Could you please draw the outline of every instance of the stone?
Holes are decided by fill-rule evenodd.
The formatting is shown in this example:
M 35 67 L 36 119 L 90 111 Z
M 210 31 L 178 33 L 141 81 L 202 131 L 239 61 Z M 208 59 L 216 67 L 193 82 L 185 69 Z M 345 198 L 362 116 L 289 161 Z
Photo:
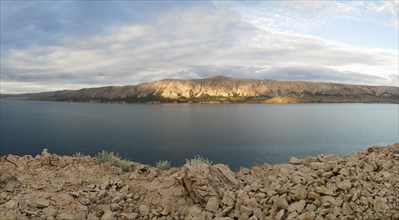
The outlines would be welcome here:
M 306 201 L 304 200 L 300 200 L 300 201 L 292 203 L 293 204 L 290 204 L 288 208 L 287 207 L 288 212 L 293 212 L 295 211 L 300 214 L 304 209 L 306 204 Z
M 334 195 L 334 194 L 333 190 L 327 188 L 323 186 L 319 186 L 321 187 L 316 187 L 316 189 L 315 189 L 317 193 L 325 195 Z
M 76 219 L 75 215 L 68 213 L 61 213 L 57 215 L 56 218 L 58 220 L 74 220 Z
M 352 185 L 350 181 L 348 180 L 344 180 L 344 181 L 336 183 L 337 188 L 342 189 L 340 190 L 349 191 L 347 190 L 351 189 Z
M 290 191 L 292 195 L 291 194 L 291 198 L 298 201 L 298 200 L 302 200 L 306 199 L 308 193 L 305 186 L 301 185 L 297 185 L 290 190 Z
M 43 214 L 47 216 L 48 217 L 52 216 L 53 217 L 57 215 L 58 213 L 57 209 L 55 207 L 51 206 L 48 207 L 43 209 Z
M 36 199 L 32 201 L 31 200 L 31 205 L 32 207 L 41 208 L 48 207 L 50 205 L 50 201 L 46 199 Z
M 303 213 L 296 218 L 299 220 L 313 220 L 315 217 L 315 213 L 313 212 L 307 212 Z
M 107 195 L 107 191 L 103 190 L 100 190 L 97 195 L 98 198 L 101 199 L 103 198 Z
M 292 220 L 297 219 L 298 214 L 296 213 L 298 212 L 291 212 L 287 217 L 286 219 L 288 220 Z
M 122 219 L 123 220 L 133 220 L 138 218 L 138 213 L 121 213 Z
M 150 210 L 149 209 L 146 205 L 140 205 L 139 208 L 139 212 L 141 216 L 148 216 Z
M 205 210 L 207 210 L 213 212 L 217 212 L 217 211 L 219 207 L 219 200 L 215 197 L 210 197 L 208 200 L 207 204 L 206 205 Z
M 89 205 L 90 203 L 90 199 L 86 198 L 87 197 L 83 197 L 79 199 L 79 202 L 83 205 Z
M 14 209 L 16 209 L 17 208 L 19 203 L 17 201 L 13 200 L 9 200 L 9 201 L 3 204 L 3 206 L 4 208 L 9 210 Z
M 112 211 L 108 210 L 106 210 L 103 215 L 102 214 L 101 220 L 115 220 L 118 218 L 116 218 L 114 213 Z
M 291 157 L 289 161 L 289 163 L 294 165 L 298 165 L 302 163 L 302 160 L 299 159 L 295 157 Z
M 264 217 L 261 209 L 259 208 L 255 208 L 253 212 L 253 215 L 257 217 L 259 219 L 264 219 Z
M 91 213 L 87 215 L 87 219 L 90 220 L 99 220 L 99 218 L 95 215 Z
M 320 197 L 321 196 L 317 193 L 311 191 L 307 193 L 307 197 L 310 199 L 314 200 L 318 200 Z
M 285 213 L 285 211 L 286 210 L 282 209 L 276 214 L 275 219 L 277 220 L 281 220 L 283 217 Z
M 251 207 L 254 208 L 259 207 L 259 205 L 255 198 L 251 198 L 247 200 L 246 203 L 247 204 Z
M 348 203 L 346 202 L 344 202 L 343 205 L 342 209 L 342 213 L 345 215 L 351 215 L 352 213 L 352 209 Z
M 244 213 L 242 213 L 239 219 L 242 220 L 249 220 L 249 218 L 248 214 Z
M 289 205 L 287 201 L 284 197 L 280 196 L 275 203 L 275 204 L 277 207 L 278 208 L 284 209 L 288 208 Z
M 110 207 L 111 211 L 117 211 L 121 209 L 121 207 L 116 203 L 111 203 Z
M 243 206 L 240 207 L 240 211 L 243 213 L 247 214 L 247 216 L 251 216 L 253 212 L 253 210 L 252 209 L 248 207 L 243 205 Z
M 380 198 L 376 198 L 373 202 L 373 204 L 374 210 L 378 212 L 386 210 L 388 207 L 388 206 L 385 201 L 384 201 Z

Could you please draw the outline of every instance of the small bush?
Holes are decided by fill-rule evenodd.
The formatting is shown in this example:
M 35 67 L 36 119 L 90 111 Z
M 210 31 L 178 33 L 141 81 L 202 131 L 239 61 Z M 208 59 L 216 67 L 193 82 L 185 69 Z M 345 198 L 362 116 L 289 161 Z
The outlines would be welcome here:
M 127 172 L 130 171 L 130 163 L 132 163 L 128 160 L 120 159 L 115 166 L 119 167 L 121 168 L 123 172 Z
M 210 166 L 212 163 L 212 161 L 210 161 L 206 158 L 203 157 L 199 155 L 195 156 L 194 158 L 187 160 L 186 158 L 186 163 L 191 165 L 200 164 L 206 164 Z
M 96 158 L 97 163 L 101 164 L 104 163 L 108 162 L 111 166 L 114 166 L 122 168 L 122 171 L 126 172 L 130 170 L 130 161 L 126 160 L 120 158 L 118 154 L 114 154 L 113 152 L 108 152 L 103 150 L 103 151 L 97 154 L 95 158 Z
M 72 157 L 83 157 L 84 155 L 84 154 L 80 152 L 77 152 L 73 154 Z
M 156 167 L 161 170 L 168 170 L 171 166 L 170 161 L 164 160 L 165 161 L 158 160 L 160 161 L 156 162 Z

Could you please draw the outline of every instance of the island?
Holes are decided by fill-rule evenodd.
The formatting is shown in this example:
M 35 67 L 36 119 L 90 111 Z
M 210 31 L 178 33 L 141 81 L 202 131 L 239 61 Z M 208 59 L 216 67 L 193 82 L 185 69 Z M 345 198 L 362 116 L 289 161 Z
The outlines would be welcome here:
M 88 88 L 77 90 L 66 90 L 50 92 L 19 94 L 1 94 L 0 98 L 24 100 L 49 101 L 74 102 L 109 103 L 399 103 L 399 87 L 359 85 L 315 82 L 301 81 L 284 81 L 249 79 L 236 79 L 224 76 L 216 76 L 211 78 L 186 80 L 178 79 L 166 79 L 158 81 L 142 83 L 137 85 L 121 86 L 111 86 L 95 88 Z

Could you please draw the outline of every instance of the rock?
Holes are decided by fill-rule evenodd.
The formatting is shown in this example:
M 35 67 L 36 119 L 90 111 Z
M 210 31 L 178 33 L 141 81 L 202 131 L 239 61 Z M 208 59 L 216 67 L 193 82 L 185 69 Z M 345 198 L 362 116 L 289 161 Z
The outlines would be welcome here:
M 139 212 L 141 216 L 148 216 L 150 210 L 149 209 L 146 205 L 140 205 L 139 208 Z
M 299 159 L 295 157 L 291 157 L 289 161 L 289 163 L 294 165 L 298 165 L 302 163 L 302 160 Z
M 251 216 L 253 212 L 254 211 L 250 208 L 246 206 L 241 206 L 240 210 L 241 212 L 246 214 L 247 216 Z
M 385 211 L 388 207 L 388 206 L 385 201 L 382 201 L 384 200 L 380 198 L 376 198 L 373 202 L 373 206 L 375 211 L 379 212 L 381 211 Z
M 244 213 L 242 213 L 239 219 L 242 220 L 249 220 L 249 218 L 248 214 Z
M 297 200 L 302 200 L 306 199 L 308 191 L 307 193 L 307 191 L 305 186 L 301 185 L 296 185 L 295 187 L 290 190 L 290 191 L 292 194 L 291 198 L 294 198 L 292 199 L 299 201 Z
M 187 214 L 188 219 L 194 219 L 199 218 L 201 212 L 201 208 L 197 205 L 194 205 L 190 207 L 187 212 L 188 212 L 188 216 Z
M 30 203 L 32 207 L 41 208 L 48 207 L 50 205 L 50 201 L 46 199 L 36 199 L 32 201 L 30 202 L 32 203 Z
M 283 217 L 285 213 L 285 211 L 286 210 L 282 209 L 276 214 L 275 219 L 277 220 L 281 220 Z
M 93 214 L 91 212 L 89 215 L 88 213 L 87 219 L 90 220 L 99 220 L 99 218 Z
M 280 196 L 275 203 L 275 204 L 277 207 L 278 208 L 284 209 L 288 208 L 289 205 L 286 199 L 285 198 L 285 197 Z
M 79 201 L 82 205 L 86 205 L 90 204 L 90 199 L 83 197 L 79 199 Z
M 52 216 L 53 217 L 57 215 L 58 213 L 57 209 L 51 206 L 48 207 L 43 209 L 43 214 L 47 216 L 48 217 Z
M 315 217 L 315 213 L 313 212 L 306 212 L 302 214 L 297 217 L 298 220 L 313 220 Z
M 291 212 L 297 211 L 295 212 L 300 213 L 304 210 L 306 203 L 306 201 L 304 200 L 300 200 L 300 201 L 292 203 L 293 204 L 290 204 L 288 208 L 287 207 L 288 212 L 293 213 Z
M 250 220 L 257 220 L 259 219 L 255 216 L 253 216 L 248 219 Z
M 116 203 L 112 203 L 110 206 L 111 211 L 117 211 L 121 209 L 121 207 Z
M 74 220 L 76 219 L 75 215 L 68 213 L 61 213 L 57 215 L 56 218 L 58 220 Z
M 16 211 L 7 210 L 9 211 L 2 212 L 4 211 L 0 211 L 0 219 L 11 220 L 18 220 L 16 219 L 21 220 L 19 219 L 24 220 L 28 220 L 28 218 L 27 217 L 23 215 L 21 216 L 16 216 L 18 215 L 14 212 Z
M 289 214 L 286 219 L 288 220 L 292 220 L 297 219 L 298 214 L 296 213 L 298 212 L 293 212 Z
M 319 186 L 321 187 L 316 187 L 316 192 L 324 195 L 334 195 L 334 194 L 333 190 L 327 188 L 323 186 Z
M 338 186 L 336 187 L 345 191 L 349 190 L 350 188 L 351 190 L 352 185 L 350 181 L 349 180 L 345 180 L 341 182 L 338 182 L 336 185 Z
M 138 213 L 122 213 L 121 216 L 122 216 L 122 220 L 132 220 L 137 219 L 138 215 Z
M 108 210 L 106 210 L 103 215 L 102 214 L 101 220 L 115 220 L 117 219 L 112 211 Z
M 307 193 L 307 197 L 310 199 L 317 200 L 320 198 L 320 195 L 317 193 L 311 191 Z
M 19 203 L 17 201 L 13 200 L 9 200 L 9 201 L 3 204 L 3 206 L 4 208 L 9 210 L 14 209 L 16 209 L 17 208 Z
M 346 202 L 343 203 L 342 213 L 345 215 L 351 215 L 352 213 L 352 209 L 348 203 Z
M 259 207 L 259 205 L 255 198 L 251 198 L 247 200 L 246 203 L 247 204 L 251 207 L 254 208 Z
M 234 219 L 250 220 L 287 219 L 399 219 L 396 208 L 399 202 L 396 188 L 398 184 L 399 160 L 392 156 L 392 151 L 399 151 L 399 143 L 389 147 L 377 147 L 371 152 L 362 152 L 352 155 L 348 158 L 339 158 L 332 156 L 307 157 L 299 163 L 292 159 L 293 164 L 267 165 L 254 165 L 251 169 L 243 168 L 237 173 L 233 173 L 225 165 L 187 165 L 182 168 L 174 168 L 162 172 L 150 166 L 131 163 L 131 173 L 124 173 L 108 164 L 97 164 L 95 160 L 89 157 L 75 158 L 50 154 L 40 155 L 35 158 L 31 157 L 6 156 L 0 157 L 0 219 L 99 219 L 117 219 L 170 220 L 191 219 L 196 220 L 217 219 L 221 220 Z
M 219 217 L 217 218 L 213 218 L 213 220 L 234 220 L 230 217 Z
M 217 212 L 217 211 L 219 207 L 219 200 L 215 197 L 210 197 L 208 200 L 207 204 L 206 205 L 205 209 L 212 212 Z

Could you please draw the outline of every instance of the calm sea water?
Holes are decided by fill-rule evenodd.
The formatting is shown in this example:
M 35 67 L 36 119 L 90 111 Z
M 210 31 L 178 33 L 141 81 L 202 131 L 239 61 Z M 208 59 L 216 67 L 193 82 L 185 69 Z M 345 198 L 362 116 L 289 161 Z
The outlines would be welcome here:
M 18 101 L 1 100 L 1 119 L 0 154 L 15 154 L 19 155 L 32 154 L 40 154 L 43 148 L 48 148 L 51 153 L 70 155 L 76 152 L 93 155 L 104 149 L 110 151 L 119 152 L 122 157 L 144 163 L 153 164 L 159 160 L 170 160 L 175 167 L 184 164 L 185 159 L 200 154 L 215 162 L 228 164 L 235 171 L 241 166 L 248 167 L 255 163 L 262 164 L 266 162 L 272 164 L 287 162 L 291 156 L 301 157 L 320 154 L 346 154 L 366 149 L 370 146 L 391 144 L 399 141 L 398 121 L 399 105 L 392 104 L 223 104 L 97 104 Z

